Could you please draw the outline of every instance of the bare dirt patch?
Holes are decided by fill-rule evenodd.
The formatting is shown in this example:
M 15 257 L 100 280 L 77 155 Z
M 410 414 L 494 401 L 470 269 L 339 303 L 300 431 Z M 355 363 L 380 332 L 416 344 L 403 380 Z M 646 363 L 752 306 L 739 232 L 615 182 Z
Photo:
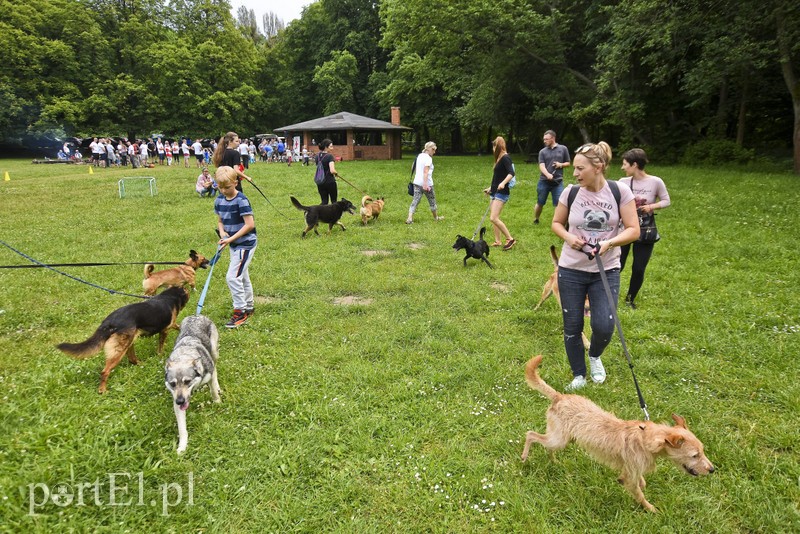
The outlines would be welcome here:
M 365 250 L 361 253 L 369 257 L 390 255 L 391 253 L 390 251 L 382 250 Z
M 338 297 L 333 300 L 334 304 L 340 306 L 348 306 L 359 305 L 366 306 L 371 305 L 375 299 L 350 295 L 348 296 Z
M 418 243 L 409 243 L 408 246 L 409 249 L 414 250 L 420 250 L 424 248 L 426 246 L 425 245 Z
M 272 304 L 280 302 L 282 300 L 279 298 L 266 295 L 256 295 L 254 298 L 255 303 L 260 304 Z
M 506 293 L 510 290 L 509 286 L 506 285 L 498 282 L 493 282 L 490 286 L 491 288 L 501 292 Z

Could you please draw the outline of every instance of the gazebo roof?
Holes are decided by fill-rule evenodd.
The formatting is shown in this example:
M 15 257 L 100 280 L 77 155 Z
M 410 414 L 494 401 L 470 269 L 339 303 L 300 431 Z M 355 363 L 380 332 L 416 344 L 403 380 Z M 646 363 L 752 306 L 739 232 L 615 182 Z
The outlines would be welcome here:
M 362 116 L 347 112 L 340 112 L 328 116 L 286 126 L 274 129 L 274 131 L 284 132 L 291 131 L 322 131 L 355 129 L 360 130 L 393 130 L 398 131 L 411 130 L 411 128 L 392 124 L 388 122 Z

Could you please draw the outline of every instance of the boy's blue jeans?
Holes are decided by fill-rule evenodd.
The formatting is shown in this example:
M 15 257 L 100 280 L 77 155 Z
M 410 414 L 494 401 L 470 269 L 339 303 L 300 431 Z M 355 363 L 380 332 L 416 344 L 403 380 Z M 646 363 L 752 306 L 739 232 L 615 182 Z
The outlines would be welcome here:
M 585 351 L 581 336 L 584 326 L 584 302 L 587 294 L 590 302 L 591 318 L 590 323 L 591 331 L 589 357 L 600 357 L 612 338 L 615 326 L 607 296 L 602 281 L 600 273 L 593 273 L 560 267 L 558 273 L 558 285 L 560 294 L 564 327 L 564 343 L 573 376 L 586 376 L 586 368 Z M 618 300 L 620 281 L 620 270 L 615 268 L 605 271 L 611 290 L 614 302 Z

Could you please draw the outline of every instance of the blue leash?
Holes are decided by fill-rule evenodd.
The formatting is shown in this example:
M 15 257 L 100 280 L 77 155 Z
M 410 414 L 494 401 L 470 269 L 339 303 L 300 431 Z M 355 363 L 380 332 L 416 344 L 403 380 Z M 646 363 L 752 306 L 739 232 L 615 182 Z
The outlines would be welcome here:
M 119 295 L 128 296 L 141 299 L 149 299 L 150 297 L 146 296 L 131 294 L 107 288 L 101 286 L 87 281 L 54 268 L 51 266 L 35 259 L 14 248 L 0 239 L 0 243 L 24 258 L 40 266 L 51 270 L 57 273 L 82 283 L 102 290 L 114 295 Z
M 210 261 L 210 269 L 198 302 L 196 311 L 195 315 L 201 315 L 201 313 L 208 290 L 210 283 L 211 278 L 213 273 L 214 267 L 219 259 L 223 246 L 219 245 L 214 256 Z

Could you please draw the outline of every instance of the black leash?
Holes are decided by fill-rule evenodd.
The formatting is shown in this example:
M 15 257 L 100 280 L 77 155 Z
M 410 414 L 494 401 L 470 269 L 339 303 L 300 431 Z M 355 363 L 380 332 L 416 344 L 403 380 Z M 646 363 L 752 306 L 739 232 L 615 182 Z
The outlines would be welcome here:
M 106 266 L 129 265 L 145 265 L 149 264 L 158 265 L 181 265 L 186 262 L 117 262 L 115 263 L 53 263 L 45 264 L 23 265 L 8 265 L 0 266 L 0 269 L 14 269 L 31 268 L 54 267 L 83 267 Z
M 486 209 L 482 217 L 478 226 L 472 236 L 471 240 L 475 241 L 475 238 L 479 232 L 484 223 L 486 217 L 488 213 L 491 206 L 492 200 L 493 199 L 490 199 L 489 204 Z
M 621 325 L 617 312 L 617 304 L 613 297 L 612 293 L 599 252 L 601 246 L 597 244 L 593 246 L 587 245 L 591 247 L 591 252 L 585 253 L 590 260 L 594 259 L 598 265 L 599 271 L 610 307 L 612 316 L 616 326 L 624 353 L 629 365 L 639 401 L 640 407 L 644 413 L 645 421 L 649 421 L 650 417 L 648 412 L 646 403 L 644 399 L 634 371 L 634 366 L 630 357 Z
M 345 179 L 344 178 L 344 177 L 337 173 L 336 175 L 335 175 L 337 179 L 340 179 L 361 193 L 363 194 L 361 195 L 369 196 L 368 194 L 351 183 Z
M 290 220 L 288 217 L 279 210 L 275 206 L 264 194 L 256 184 L 250 178 L 249 182 L 261 195 L 277 213 L 281 215 L 284 219 L 289 220 Z
M 110 294 L 127 296 L 142 299 L 148 299 L 151 298 L 147 296 L 131 294 L 103 287 L 74 276 L 56 269 L 51 266 L 41 262 L 12 247 L 0 239 L 0 243 L 16 253 L 41 267 L 47 268 L 57 273 L 82 283 L 110 293 Z

